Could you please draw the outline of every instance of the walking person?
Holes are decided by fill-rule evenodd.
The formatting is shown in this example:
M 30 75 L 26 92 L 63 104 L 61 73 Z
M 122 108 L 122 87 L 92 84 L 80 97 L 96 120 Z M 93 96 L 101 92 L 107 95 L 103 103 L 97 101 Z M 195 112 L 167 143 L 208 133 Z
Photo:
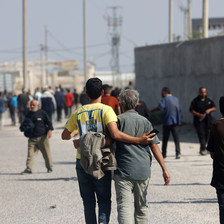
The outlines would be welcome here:
M 220 224 L 224 224 L 224 96 L 222 96 L 221 98 L 220 96 L 219 104 L 220 112 L 222 115 L 221 119 L 218 120 L 212 125 L 208 141 L 207 149 L 210 153 L 211 158 L 213 159 L 213 174 L 211 182 L 211 184 L 216 190 L 218 200 L 219 208 Z
M 40 99 L 40 108 L 46 112 L 49 117 L 49 118 L 52 123 L 52 117 L 55 110 L 56 112 L 56 103 L 55 98 L 52 94 L 48 89 L 49 88 L 45 88 L 43 93 Z
M 3 115 L 6 109 L 5 110 L 5 105 L 6 101 L 2 92 L 0 92 L 0 131 L 3 127 L 4 123 Z
M 55 94 L 54 96 L 56 101 L 57 109 L 57 121 L 60 122 L 61 122 L 62 116 L 62 111 L 65 106 L 65 101 L 64 96 L 60 90 L 59 88 L 56 88 Z
M 163 158 L 166 158 L 167 154 L 167 145 L 169 138 L 170 132 L 172 133 L 175 145 L 176 157 L 176 159 L 180 159 L 181 155 L 181 154 L 178 131 L 178 126 L 181 125 L 181 111 L 182 109 L 179 101 L 178 98 L 172 95 L 170 89 L 167 87 L 163 87 L 162 90 L 162 99 L 156 109 L 151 110 L 151 112 L 160 111 L 164 111 L 163 126 L 163 133 L 162 148 L 162 152 Z
M 158 146 L 159 140 L 156 135 L 150 145 L 131 144 L 127 144 L 123 142 L 116 141 L 116 151 L 117 169 L 114 176 L 115 185 L 117 202 L 118 220 L 118 224 L 129 224 L 134 223 L 149 224 L 148 212 L 147 194 L 151 172 L 152 156 L 151 158 L 150 148 L 156 159 L 161 167 L 165 184 L 168 185 L 170 181 L 170 176 L 165 165 L 163 157 Z M 146 132 L 154 130 L 151 124 L 145 117 L 138 114 L 135 110 L 135 108 L 139 100 L 139 93 L 135 90 L 131 89 L 127 89 L 122 91 L 119 97 L 124 113 L 118 116 L 118 127 L 120 131 L 133 136 L 139 136 Z
M 106 105 L 111 106 L 113 110 L 114 110 L 117 115 L 121 114 L 121 111 L 119 102 L 117 98 L 113 96 L 111 96 L 112 87 L 106 84 L 103 85 L 104 93 L 104 94 L 102 98 L 102 103 Z
M 200 144 L 200 152 L 199 150 L 200 155 L 207 155 L 207 153 L 206 146 L 209 134 L 209 130 L 211 126 L 212 122 L 212 120 L 211 113 L 216 110 L 215 104 L 214 103 L 211 99 L 207 97 L 207 91 L 205 87 L 201 87 L 200 89 L 199 87 L 199 94 L 191 103 L 190 107 L 190 111 L 193 115 L 193 121 L 195 129 L 196 129 Z
M 79 94 L 78 94 L 76 89 L 74 87 L 73 97 L 74 95 L 74 108 L 75 110 L 78 109 L 79 101 Z
M 141 136 L 135 137 L 130 136 L 118 130 L 116 122 L 117 122 L 117 118 L 115 113 L 111 107 L 101 103 L 101 99 L 103 94 L 102 81 L 97 78 L 92 78 L 87 81 L 86 86 L 86 91 L 87 95 L 90 99 L 90 103 L 81 107 L 75 111 L 69 119 L 62 134 L 62 139 L 67 140 L 71 139 L 78 128 L 80 136 L 82 136 L 91 131 L 101 133 L 108 129 L 113 139 L 129 143 L 148 144 L 153 140 L 148 132 Z M 109 223 L 111 208 L 111 171 L 105 171 L 104 173 L 105 175 L 100 179 L 96 179 L 91 175 L 86 173 L 80 164 L 80 153 L 83 148 L 77 148 L 77 152 L 76 169 L 78 180 L 80 192 L 83 201 L 85 218 L 86 223 L 89 224 L 103 223 L 104 224 Z M 96 201 L 97 200 L 99 210 L 98 223 L 96 217 L 96 211 L 95 207 Z
M 70 89 L 67 89 L 67 94 L 65 96 L 65 114 L 66 118 L 70 117 L 72 113 L 72 108 L 74 100 L 74 96 L 70 91 Z
M 24 121 L 25 117 L 27 114 L 29 109 L 28 108 L 29 101 L 29 97 L 26 93 L 24 89 L 23 89 L 21 94 L 19 94 L 17 100 L 18 106 L 18 110 L 19 120 L 20 124 Z
M 12 126 L 15 126 L 16 124 L 16 117 L 17 103 L 18 105 L 17 100 L 17 96 L 16 94 L 12 94 L 14 95 L 9 99 L 8 106 L 9 110 L 12 123 Z
M 25 136 L 29 137 L 28 142 L 28 152 L 26 164 L 26 169 L 20 174 L 30 174 L 32 173 L 34 161 L 37 155 L 39 150 L 40 150 L 42 154 L 45 161 L 45 165 L 49 173 L 53 171 L 52 169 L 53 167 L 52 158 L 50 149 L 49 138 L 51 138 L 53 127 L 51 122 L 46 112 L 40 109 L 39 108 L 38 101 L 36 100 L 32 100 L 30 104 L 30 110 L 20 128 L 21 131 L 24 131 Z

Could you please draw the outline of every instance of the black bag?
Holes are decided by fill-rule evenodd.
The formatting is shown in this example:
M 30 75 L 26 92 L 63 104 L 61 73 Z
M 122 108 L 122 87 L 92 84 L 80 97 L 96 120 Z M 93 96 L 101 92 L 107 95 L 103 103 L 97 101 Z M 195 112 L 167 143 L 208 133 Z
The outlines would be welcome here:
M 25 137 L 31 138 L 32 136 L 33 138 L 33 131 L 35 126 L 33 122 L 30 118 L 26 117 L 24 121 L 22 123 L 20 127 L 20 131 L 24 132 Z

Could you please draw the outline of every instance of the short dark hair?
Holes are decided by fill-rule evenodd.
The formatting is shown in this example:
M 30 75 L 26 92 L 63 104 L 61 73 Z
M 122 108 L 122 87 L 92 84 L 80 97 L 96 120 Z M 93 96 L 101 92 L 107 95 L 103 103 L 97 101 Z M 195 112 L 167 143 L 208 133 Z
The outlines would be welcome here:
M 170 94 L 171 93 L 169 88 L 167 87 L 163 87 L 163 89 L 162 90 L 167 93 Z
M 111 91 L 112 87 L 107 84 L 104 84 L 103 86 L 104 94 L 107 94 Z
M 90 78 L 86 83 L 86 91 L 89 97 L 94 100 L 95 99 L 99 98 L 102 92 L 102 81 L 98 78 Z
M 221 115 L 222 114 L 224 114 L 224 96 L 221 96 L 219 100 L 219 105 Z

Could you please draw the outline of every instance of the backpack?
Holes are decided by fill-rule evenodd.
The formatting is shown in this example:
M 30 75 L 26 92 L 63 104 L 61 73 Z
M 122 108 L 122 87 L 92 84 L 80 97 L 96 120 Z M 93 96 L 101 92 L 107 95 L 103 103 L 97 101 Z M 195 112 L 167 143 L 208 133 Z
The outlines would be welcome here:
M 35 126 L 33 122 L 30 118 L 26 117 L 24 121 L 22 123 L 20 127 L 20 131 L 23 132 L 24 132 L 25 137 L 29 138 L 33 137 L 33 133 L 34 129 Z

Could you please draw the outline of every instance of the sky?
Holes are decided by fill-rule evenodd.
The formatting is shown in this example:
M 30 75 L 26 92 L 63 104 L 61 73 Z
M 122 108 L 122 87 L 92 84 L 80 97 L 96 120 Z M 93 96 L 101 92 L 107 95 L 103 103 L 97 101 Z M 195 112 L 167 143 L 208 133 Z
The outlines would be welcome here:
M 149 45 L 168 43 L 168 6 L 169 0 L 86 0 L 86 22 L 87 44 L 87 59 L 96 65 L 96 71 L 109 71 L 111 58 L 111 31 L 108 26 L 106 18 L 112 17 L 112 11 L 110 7 L 119 7 L 117 11 L 117 16 L 122 18 L 122 24 L 119 30 L 120 36 L 119 58 L 120 60 L 120 71 L 125 73 L 134 72 L 134 48 Z M 41 56 L 40 45 L 45 45 L 45 26 L 48 30 L 48 59 L 60 61 L 67 60 L 78 60 L 80 72 L 83 70 L 83 0 L 27 0 L 27 30 L 28 60 L 40 60 Z M 22 0 L 0 0 L 0 31 L 0 63 L 7 62 L 22 61 Z M 187 7 L 187 0 L 173 0 L 173 34 L 183 36 L 184 28 L 184 16 L 180 9 L 180 6 Z M 209 0 L 209 17 L 224 17 L 224 0 Z M 203 0 L 192 0 L 192 18 L 202 18 L 202 4 Z

